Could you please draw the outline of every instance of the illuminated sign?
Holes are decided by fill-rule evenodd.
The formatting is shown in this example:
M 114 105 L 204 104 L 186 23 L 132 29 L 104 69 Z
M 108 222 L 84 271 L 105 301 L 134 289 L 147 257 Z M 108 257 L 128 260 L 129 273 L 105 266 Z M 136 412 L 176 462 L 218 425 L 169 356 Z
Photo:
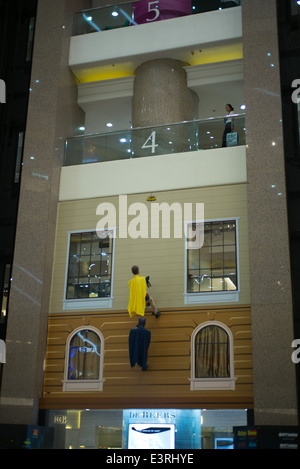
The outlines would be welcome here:
M 175 424 L 161 424 L 129 424 L 128 449 L 175 449 Z

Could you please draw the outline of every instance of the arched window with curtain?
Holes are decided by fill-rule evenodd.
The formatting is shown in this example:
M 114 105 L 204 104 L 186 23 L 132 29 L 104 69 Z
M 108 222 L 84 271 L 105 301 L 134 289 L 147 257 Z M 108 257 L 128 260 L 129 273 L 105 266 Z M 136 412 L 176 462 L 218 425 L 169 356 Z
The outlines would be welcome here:
M 232 334 L 229 328 L 223 324 L 216 321 L 211 321 L 198 326 L 192 334 L 192 365 L 191 390 L 206 389 L 235 389 L 233 350 L 233 339 Z
M 104 340 L 102 333 L 94 327 L 89 326 L 78 328 L 69 335 L 66 345 L 65 368 L 63 387 L 63 391 L 80 390 L 102 390 L 103 382 L 103 362 Z

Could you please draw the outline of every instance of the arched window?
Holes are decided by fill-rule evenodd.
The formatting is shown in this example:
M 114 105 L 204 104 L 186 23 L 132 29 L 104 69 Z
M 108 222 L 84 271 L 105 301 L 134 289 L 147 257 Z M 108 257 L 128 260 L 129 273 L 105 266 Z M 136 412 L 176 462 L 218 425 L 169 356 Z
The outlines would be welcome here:
M 65 370 L 63 384 L 63 391 L 96 390 L 102 390 L 103 384 L 103 362 L 104 340 L 102 333 L 94 327 L 86 326 L 77 329 L 70 334 L 67 340 L 66 346 L 65 365 Z
M 232 334 L 229 328 L 223 324 L 216 321 L 211 321 L 203 324 L 196 328 L 192 335 L 192 343 L 191 345 L 192 355 L 191 359 L 192 365 L 191 390 L 210 389 L 235 389 L 233 350 L 233 341 Z

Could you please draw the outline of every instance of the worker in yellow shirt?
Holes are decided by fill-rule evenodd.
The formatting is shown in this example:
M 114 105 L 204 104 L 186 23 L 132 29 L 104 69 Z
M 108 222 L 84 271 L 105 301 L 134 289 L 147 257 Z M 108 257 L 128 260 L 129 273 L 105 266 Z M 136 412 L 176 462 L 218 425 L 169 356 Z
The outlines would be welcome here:
M 158 311 L 153 299 L 147 292 L 147 286 L 151 286 L 149 281 L 149 277 L 141 277 L 140 274 L 139 267 L 135 265 L 131 269 L 134 276 L 128 283 L 129 287 L 129 295 L 128 310 L 130 317 L 137 315 L 144 316 L 145 312 L 145 306 L 151 306 L 152 310 L 152 314 L 157 318 L 159 317 L 161 311 Z

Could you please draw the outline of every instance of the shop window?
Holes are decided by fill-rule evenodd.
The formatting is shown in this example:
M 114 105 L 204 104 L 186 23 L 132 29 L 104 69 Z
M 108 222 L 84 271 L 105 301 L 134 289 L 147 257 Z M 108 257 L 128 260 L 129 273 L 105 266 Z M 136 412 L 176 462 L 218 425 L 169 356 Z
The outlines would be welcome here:
M 185 304 L 229 302 L 235 302 L 239 301 L 238 237 L 238 219 L 230 219 L 232 220 L 210 221 L 206 221 L 202 223 L 203 235 L 203 242 L 201 246 L 197 246 L 198 243 L 186 243 Z M 189 235 L 189 239 L 192 239 L 192 234 L 199 229 L 199 223 L 188 223 L 187 227 Z
M 114 243 L 115 237 L 114 230 L 106 230 L 101 233 L 97 232 L 79 232 L 69 234 L 69 241 L 68 262 L 66 279 L 65 296 L 63 303 L 64 310 L 112 308 L 113 292 Z
M 102 391 L 103 383 L 103 363 L 104 341 L 102 333 L 94 327 L 90 327 L 79 328 L 72 332 L 68 338 L 66 346 L 65 365 L 65 370 L 63 384 L 63 391 Z
M 192 342 L 191 346 L 192 354 L 192 373 L 190 390 L 231 390 L 235 389 L 233 350 L 233 341 L 232 334 L 229 328 L 223 324 L 216 321 L 212 321 L 203 324 L 196 328 L 191 338 Z

